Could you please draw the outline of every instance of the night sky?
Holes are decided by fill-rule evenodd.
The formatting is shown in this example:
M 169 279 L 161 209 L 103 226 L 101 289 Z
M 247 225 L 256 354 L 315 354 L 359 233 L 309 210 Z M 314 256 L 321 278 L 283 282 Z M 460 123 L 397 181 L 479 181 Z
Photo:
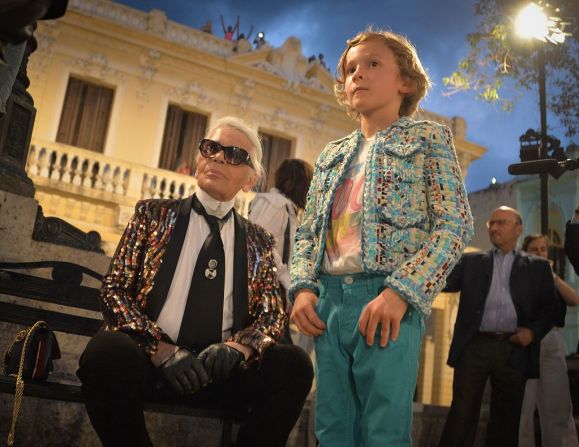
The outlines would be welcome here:
M 280 47 L 290 35 L 301 39 L 302 52 L 306 57 L 323 52 L 326 63 L 333 73 L 347 40 L 369 25 L 390 30 L 408 37 L 417 48 L 420 59 L 432 78 L 434 86 L 426 100 L 421 103 L 424 109 L 450 117 L 460 115 L 467 121 L 467 139 L 487 148 L 487 153 L 470 167 L 466 181 L 468 191 L 473 192 L 487 187 L 494 176 L 501 183 L 511 178 L 507 171 L 508 164 L 519 162 L 519 137 L 529 128 L 540 129 L 538 87 L 528 92 L 507 91 L 505 95 L 511 97 L 521 93 L 522 97 L 511 112 L 504 112 L 499 105 L 492 105 L 476 99 L 474 92 L 462 92 L 446 97 L 442 78 L 450 74 L 467 52 L 466 35 L 474 30 L 478 19 L 474 14 L 473 0 L 449 0 L 439 1 L 417 0 L 359 0 L 355 1 L 327 0 L 258 1 L 250 0 L 227 1 L 223 0 L 202 1 L 180 0 L 115 0 L 146 12 L 156 8 L 165 11 L 169 19 L 198 29 L 208 20 L 212 21 L 214 35 L 223 36 L 219 16 L 223 14 L 226 25 L 234 23 L 240 15 L 240 32 L 247 34 L 253 24 L 252 42 L 257 31 L 264 31 L 266 40 L 274 47 Z M 564 129 L 553 116 L 548 115 L 549 133 L 560 139 L 565 148 L 571 141 L 564 137 Z

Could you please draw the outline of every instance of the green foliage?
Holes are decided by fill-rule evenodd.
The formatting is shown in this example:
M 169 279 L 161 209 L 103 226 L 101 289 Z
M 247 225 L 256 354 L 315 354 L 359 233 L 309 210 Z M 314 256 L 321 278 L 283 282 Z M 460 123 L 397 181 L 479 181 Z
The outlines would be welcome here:
M 557 0 L 560 11 L 554 12 L 555 5 L 546 10 L 552 15 L 560 17 L 570 24 L 565 27 L 565 31 L 571 33 L 563 44 L 557 45 L 547 42 L 525 41 L 514 34 L 514 20 L 517 12 L 529 2 L 516 0 L 477 0 L 474 6 L 476 15 L 481 18 L 475 30 L 467 36 L 469 51 L 466 57 L 460 61 L 456 70 L 443 79 L 447 94 L 470 90 L 474 91 L 479 99 L 492 103 L 499 103 L 504 110 L 510 110 L 520 95 L 521 90 L 538 90 L 537 45 L 543 45 L 545 50 L 547 89 L 547 105 L 565 127 L 567 136 L 571 137 L 576 134 L 579 121 L 579 55 L 577 15 L 579 2 L 575 0 Z M 505 86 L 506 79 L 510 82 Z

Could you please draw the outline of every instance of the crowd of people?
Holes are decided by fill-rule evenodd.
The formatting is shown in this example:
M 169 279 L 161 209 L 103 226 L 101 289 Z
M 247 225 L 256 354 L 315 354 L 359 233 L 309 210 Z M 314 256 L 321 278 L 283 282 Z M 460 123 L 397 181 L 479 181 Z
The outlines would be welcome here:
M 253 32 L 253 25 L 251 25 L 247 33 L 240 32 L 240 18 L 238 15 L 234 25 L 226 25 L 222 15 L 219 17 L 224 39 L 231 42 L 235 42 L 234 51 L 238 49 L 240 45 L 244 45 L 244 41 L 251 48 L 250 40 Z M 263 32 L 258 32 L 253 42 L 253 48 L 257 50 L 267 44 L 265 37 Z M 213 34 L 213 25 L 211 20 L 207 20 L 201 27 L 201 31 L 209 34 Z
M 330 71 L 329 67 L 326 64 L 325 59 L 323 53 L 319 53 L 317 57 L 315 56 L 317 55 L 311 55 L 308 59 L 308 63 L 312 64 L 313 63 L 317 62 L 324 68 L 329 71 Z
M 238 51 L 242 48 L 247 50 L 250 49 L 258 50 L 269 45 L 263 32 L 258 32 L 252 42 L 251 38 L 254 28 L 252 24 L 247 33 L 240 32 L 240 18 L 238 15 L 234 25 L 226 25 L 224 18 L 221 14 L 220 18 L 220 22 L 223 34 L 223 38 L 228 41 L 236 43 L 235 44 L 232 51 Z M 308 58 L 308 63 L 317 62 L 323 67 L 328 70 L 323 54 L 319 53 L 317 57 L 314 55 Z M 213 25 L 211 20 L 207 20 L 200 28 L 201 31 L 209 34 L 213 34 Z

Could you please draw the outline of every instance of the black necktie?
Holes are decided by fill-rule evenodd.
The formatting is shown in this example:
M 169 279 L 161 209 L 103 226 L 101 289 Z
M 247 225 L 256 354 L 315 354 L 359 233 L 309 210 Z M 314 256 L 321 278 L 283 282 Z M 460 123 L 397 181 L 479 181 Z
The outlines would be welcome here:
M 225 257 L 219 222 L 227 220 L 231 214 L 231 210 L 222 220 L 208 214 L 195 195 L 192 206 L 194 210 L 206 220 L 210 228 L 210 233 L 207 237 L 198 255 L 177 342 L 179 346 L 184 346 L 198 353 L 211 344 L 221 342 L 222 336 L 222 327 L 225 273 Z

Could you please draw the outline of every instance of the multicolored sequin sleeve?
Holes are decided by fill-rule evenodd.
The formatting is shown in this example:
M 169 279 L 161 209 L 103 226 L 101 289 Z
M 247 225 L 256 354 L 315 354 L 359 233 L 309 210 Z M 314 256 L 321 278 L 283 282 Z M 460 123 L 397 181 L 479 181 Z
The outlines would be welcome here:
M 424 177 L 430 226 L 429 237 L 420 245 L 420 249 L 411 257 L 396 268 L 385 280 L 385 285 L 396 292 L 425 315 L 429 314 L 432 301 L 444 285 L 447 276 L 458 261 L 463 251 L 473 235 L 473 222 L 461 173 L 455 151 L 451 131 L 445 126 L 430 122 L 424 165 Z
M 249 275 L 248 289 L 250 325 L 234 334 L 229 340 L 252 347 L 256 351 L 258 358 L 262 355 L 265 349 L 280 340 L 288 322 L 288 317 L 284 310 L 281 292 L 277 276 L 276 265 L 273 252 L 274 242 L 273 237 L 252 223 L 247 223 L 248 250 L 247 254 Z
M 153 201 L 139 201 L 136 206 L 135 213 L 130 220 L 124 232 L 113 258 L 108 272 L 103 281 L 99 296 L 103 317 L 110 330 L 124 332 L 130 335 L 150 354 L 154 353 L 163 334 L 160 328 L 148 318 L 145 312 L 146 296 L 152 286 L 152 279 L 156 272 L 145 266 L 159 265 L 146 258 L 153 256 L 162 256 L 164 250 L 159 248 L 151 247 L 151 243 L 148 239 L 149 234 L 156 234 L 155 227 L 164 220 L 162 216 L 157 216 L 153 209 L 158 212 L 159 208 L 164 215 L 167 211 L 166 207 L 152 207 Z M 164 247 L 164 242 L 153 238 Z

